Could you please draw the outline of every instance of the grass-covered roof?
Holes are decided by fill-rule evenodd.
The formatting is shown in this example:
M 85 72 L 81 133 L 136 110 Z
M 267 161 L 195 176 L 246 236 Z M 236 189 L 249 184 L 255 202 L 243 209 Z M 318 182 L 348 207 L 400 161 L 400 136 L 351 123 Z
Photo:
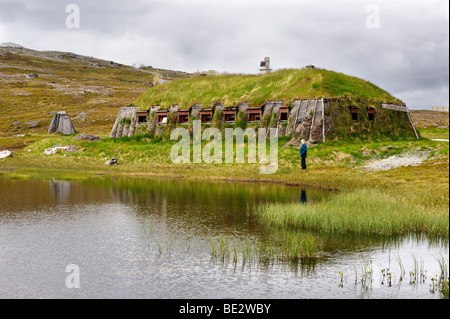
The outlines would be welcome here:
M 355 98 L 369 100 L 373 102 L 397 103 L 403 103 L 384 90 L 369 82 L 359 78 L 328 70 L 313 68 L 306 68 L 302 69 L 285 69 L 263 75 L 226 75 L 193 77 L 179 80 L 153 87 L 144 93 L 136 100 L 136 104 L 142 109 L 148 109 L 153 105 L 160 105 L 162 109 L 167 109 L 172 105 L 178 105 L 180 109 L 187 109 L 196 104 L 201 104 L 203 108 L 208 108 L 216 104 L 222 104 L 226 107 L 235 106 L 241 103 L 247 103 L 251 106 L 261 105 L 268 101 L 275 101 L 279 100 L 288 101 L 295 99 L 338 98 Z

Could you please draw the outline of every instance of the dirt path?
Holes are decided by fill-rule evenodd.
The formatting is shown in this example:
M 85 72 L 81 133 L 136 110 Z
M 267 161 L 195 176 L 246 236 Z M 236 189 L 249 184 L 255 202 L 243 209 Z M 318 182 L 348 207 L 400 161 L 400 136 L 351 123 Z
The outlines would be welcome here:
M 370 162 L 363 166 L 363 170 L 377 171 L 382 170 L 388 170 L 396 168 L 403 166 L 414 166 L 419 165 L 428 158 L 429 154 L 428 152 L 422 152 L 415 154 L 410 154 L 399 156 L 392 156 L 388 158 L 381 160 Z

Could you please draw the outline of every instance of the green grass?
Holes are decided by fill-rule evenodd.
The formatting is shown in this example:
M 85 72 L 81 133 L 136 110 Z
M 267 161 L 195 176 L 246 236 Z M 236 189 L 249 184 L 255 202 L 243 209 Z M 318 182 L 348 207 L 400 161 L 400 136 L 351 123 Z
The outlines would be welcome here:
M 174 165 L 170 159 L 170 151 L 175 142 L 169 140 L 167 136 L 153 137 L 142 135 L 117 139 L 104 138 L 103 140 L 94 142 L 73 140 L 74 135 L 66 136 L 55 134 L 30 134 L 27 138 L 30 144 L 26 148 L 13 151 L 13 157 L 0 160 L 0 170 L 21 169 L 54 169 L 108 172 L 146 174 L 155 174 L 163 171 L 155 168 L 164 167 L 164 172 L 174 172 L 183 176 L 201 178 L 205 176 L 213 176 L 219 179 L 244 179 L 258 181 L 262 179 L 322 186 L 328 188 L 353 187 L 352 178 L 363 182 L 380 177 L 382 181 L 391 179 L 397 184 L 405 184 L 420 179 L 420 183 L 427 185 L 431 182 L 439 180 L 438 184 L 434 183 L 433 187 L 443 188 L 441 181 L 449 180 L 445 175 L 445 165 L 448 161 L 448 143 L 432 141 L 427 139 L 404 139 L 396 141 L 381 140 L 368 142 L 362 141 L 339 141 L 323 143 L 309 148 L 307 161 L 308 165 L 308 173 L 299 172 L 300 160 L 297 149 L 283 147 L 289 138 L 279 138 L 278 159 L 278 170 L 276 174 L 262 177 L 259 173 L 259 165 L 248 163 L 248 153 L 246 149 L 244 164 L 197 164 L 191 163 Z M 431 161 L 419 167 L 403 168 L 388 172 L 359 172 L 357 168 L 368 161 L 379 160 L 395 155 L 413 153 L 421 151 L 429 152 Z M 74 145 L 78 151 L 71 153 L 62 152 L 52 155 L 43 155 L 44 150 L 55 145 Z M 103 164 L 112 157 L 118 157 L 119 165 L 112 168 Z M 202 141 L 204 145 L 210 141 Z M 394 177 L 388 178 L 389 173 Z M 429 182 L 425 179 L 429 175 Z M 225 149 L 225 143 L 221 146 Z
M 387 92 L 365 80 L 335 72 L 321 69 L 284 69 L 264 75 L 228 75 L 197 77 L 181 80 L 151 88 L 139 97 L 135 103 L 144 109 L 148 109 L 153 105 L 158 105 L 166 109 L 173 105 L 178 105 L 182 109 L 187 109 L 196 104 L 200 104 L 204 107 L 210 107 L 216 104 L 222 104 L 226 107 L 235 106 L 241 103 L 247 103 L 254 106 L 262 105 L 269 100 L 282 100 L 287 103 L 294 99 L 337 98 L 357 98 L 367 99 L 373 102 L 380 102 L 397 103 L 401 102 Z
M 447 128 L 422 128 L 418 130 L 419 133 L 422 137 L 430 139 L 449 139 L 449 129 Z
M 400 194 L 387 190 L 375 188 L 363 188 L 352 191 L 344 191 L 319 203 L 303 206 L 296 204 L 268 204 L 260 206 L 257 212 L 257 216 L 263 223 L 283 227 L 312 230 L 330 233 L 346 233 L 373 234 L 387 236 L 409 233 L 422 233 L 448 237 L 449 231 L 449 220 L 448 203 L 437 201 L 433 202 L 434 195 L 427 192 L 420 193 Z
M 75 180 L 86 179 L 96 175 L 151 177 L 179 177 L 196 180 L 246 182 L 269 182 L 320 188 L 337 191 L 322 201 L 300 206 L 296 204 L 272 204 L 259 207 L 257 214 L 259 223 L 280 227 L 286 232 L 286 228 L 310 230 L 329 233 L 373 234 L 383 236 L 412 233 L 420 233 L 448 237 L 449 206 L 448 143 L 431 141 L 427 139 L 406 139 L 395 141 L 349 142 L 342 141 L 319 144 L 309 149 L 307 161 L 309 170 L 301 171 L 298 149 L 282 147 L 288 139 L 279 139 L 279 170 L 273 175 L 259 175 L 259 164 L 249 164 L 246 158 L 245 164 L 198 164 L 190 163 L 174 165 L 170 159 L 170 151 L 175 142 L 166 140 L 164 136 L 153 139 L 145 135 L 116 139 L 105 139 L 93 142 L 73 140 L 73 136 L 52 135 L 33 136 L 38 140 L 24 149 L 13 152 L 13 157 L 0 160 L 0 176 L 17 179 L 52 178 Z M 266 253 L 275 254 L 277 259 L 292 259 L 316 256 L 317 246 L 313 237 L 296 239 L 280 238 L 281 244 L 274 253 L 267 246 L 241 251 L 242 258 L 251 258 L 251 251 L 262 256 Z M 419 166 L 401 167 L 386 171 L 365 171 L 361 169 L 365 162 L 420 151 L 428 151 L 431 157 Z M 55 145 L 74 145 L 77 151 L 71 153 L 61 152 L 51 155 L 43 155 L 44 150 Z M 104 164 L 110 157 L 117 157 L 119 164 L 110 166 Z

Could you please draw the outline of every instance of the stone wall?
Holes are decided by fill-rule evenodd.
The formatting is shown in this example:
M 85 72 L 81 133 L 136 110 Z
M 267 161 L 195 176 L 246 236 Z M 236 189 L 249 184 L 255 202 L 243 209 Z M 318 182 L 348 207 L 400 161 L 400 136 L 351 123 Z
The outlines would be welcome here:
M 416 137 L 417 133 L 410 118 L 408 109 L 405 105 L 383 104 L 377 106 L 375 121 L 370 122 L 365 113 L 361 113 L 361 120 L 353 121 L 348 108 L 352 106 L 349 101 L 337 99 L 328 100 L 324 99 L 313 99 L 311 100 L 293 100 L 288 102 L 278 101 L 267 101 L 262 107 L 262 115 L 259 123 L 255 122 L 247 123 L 250 127 L 278 128 L 278 136 L 289 136 L 296 140 L 305 139 L 311 144 L 326 141 L 328 135 L 330 139 L 335 139 L 339 136 L 353 136 L 359 132 L 363 135 L 373 129 L 377 130 L 382 134 L 392 133 L 384 123 L 388 121 L 401 121 L 404 132 L 406 126 L 411 125 Z M 120 109 L 110 137 L 114 138 L 147 132 L 156 136 L 170 133 L 177 125 L 178 105 L 173 105 L 168 111 L 167 123 L 158 125 L 156 116 L 160 106 L 153 106 L 148 110 L 149 114 L 146 125 L 136 123 L 136 115 L 137 107 L 125 107 Z M 222 129 L 224 124 L 223 115 L 224 105 L 219 104 L 212 107 L 213 113 L 212 121 L 208 125 Z M 243 113 L 248 116 L 249 104 L 241 103 L 236 107 L 237 111 L 236 118 L 239 122 L 234 124 L 241 126 Z M 191 131 L 191 121 L 199 118 L 199 113 L 202 106 L 196 103 L 190 110 L 190 119 L 186 126 Z M 288 108 L 289 116 L 287 120 L 280 121 L 280 112 L 281 108 Z M 366 112 L 369 107 L 365 105 L 357 105 L 361 112 Z
M 280 109 L 283 105 L 283 101 L 267 101 L 262 108 L 262 116 L 260 126 L 277 128 L 279 136 L 291 135 L 297 138 L 304 138 L 313 142 L 318 142 L 324 140 L 324 136 L 323 119 L 325 103 L 323 100 L 297 100 L 291 102 L 288 121 L 284 122 L 279 122 Z M 121 107 L 110 135 L 111 138 L 119 138 L 125 136 L 132 136 L 140 126 L 136 120 L 136 115 L 137 107 Z M 176 115 L 178 111 L 178 106 L 174 105 L 169 110 L 168 124 L 162 125 L 157 123 L 157 111 L 161 108 L 158 106 L 153 106 L 149 109 L 149 113 L 145 130 L 152 134 L 161 135 L 176 125 Z M 191 119 L 199 119 L 200 104 L 196 104 L 191 108 L 190 113 Z M 237 107 L 237 111 L 247 114 L 249 105 L 246 103 L 240 103 Z M 223 109 L 223 105 L 217 105 L 213 107 L 215 113 Z

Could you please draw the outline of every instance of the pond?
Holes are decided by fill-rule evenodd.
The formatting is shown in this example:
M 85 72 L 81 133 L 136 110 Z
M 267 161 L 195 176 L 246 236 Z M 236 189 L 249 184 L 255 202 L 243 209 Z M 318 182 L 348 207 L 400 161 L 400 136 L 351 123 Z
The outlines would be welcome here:
M 269 202 L 296 202 L 300 205 L 326 199 L 334 194 L 325 191 L 265 183 L 218 183 L 177 179 L 99 178 L 79 182 L 38 180 L 8 180 L 0 178 L 0 298 L 85 298 L 220 299 L 225 298 L 266 299 L 299 299 L 408 298 L 439 299 L 441 294 L 433 289 L 433 279 L 448 267 L 448 244 L 446 240 L 408 236 L 385 239 L 368 236 L 335 235 L 307 233 L 317 240 L 319 258 L 288 260 L 275 256 L 260 258 L 260 247 L 276 246 L 290 236 L 301 238 L 306 233 L 281 231 L 261 225 L 251 212 L 257 205 Z

